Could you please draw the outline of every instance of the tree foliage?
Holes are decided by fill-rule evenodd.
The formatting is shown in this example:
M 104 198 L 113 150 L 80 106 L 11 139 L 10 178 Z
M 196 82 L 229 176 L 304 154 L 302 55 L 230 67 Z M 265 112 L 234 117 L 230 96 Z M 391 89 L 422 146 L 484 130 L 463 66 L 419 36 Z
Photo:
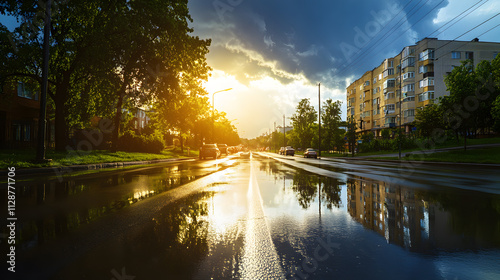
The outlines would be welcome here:
M 292 136 L 292 141 L 296 147 L 307 148 L 312 145 L 312 140 L 315 133 L 313 126 L 316 122 L 318 114 L 314 108 L 310 103 L 309 99 L 305 98 L 299 102 L 296 109 L 296 113 L 291 117 L 293 127 Z
M 418 110 L 415 119 L 415 125 L 422 137 L 429 138 L 435 133 L 436 129 L 443 129 L 444 127 L 442 117 L 442 113 L 440 107 L 436 104 L 431 104 Z
M 187 0 L 136 0 L 100 1 L 83 0 L 79 1 L 54 1 L 52 8 L 49 81 L 49 105 L 55 113 L 56 149 L 65 150 L 71 130 L 89 127 L 94 116 L 114 118 L 113 144 L 116 144 L 126 120 L 122 113 L 146 106 L 154 116 L 155 129 L 185 137 L 190 137 L 202 133 L 199 124 L 207 119 L 210 110 L 202 83 L 208 78 L 210 69 L 205 59 L 210 42 L 193 35 L 189 24 L 192 20 L 189 14 Z M 41 82 L 42 47 L 40 42 L 45 11 L 44 2 L 35 0 L 20 1 L 0 0 L 0 12 L 15 16 L 21 25 L 10 33 L 4 26 L 0 26 L 1 81 L 28 79 L 37 82 Z M 221 126 L 231 131 L 231 138 L 236 132 L 234 126 L 228 125 L 226 117 L 220 117 Z
M 327 99 L 324 103 L 322 107 L 322 114 L 321 118 L 322 122 L 321 126 L 322 134 L 322 149 L 331 150 L 335 148 L 340 151 L 344 149 L 344 135 L 345 131 L 340 128 L 342 122 L 341 117 L 341 110 L 342 102 L 340 101 L 335 102 L 331 99 Z

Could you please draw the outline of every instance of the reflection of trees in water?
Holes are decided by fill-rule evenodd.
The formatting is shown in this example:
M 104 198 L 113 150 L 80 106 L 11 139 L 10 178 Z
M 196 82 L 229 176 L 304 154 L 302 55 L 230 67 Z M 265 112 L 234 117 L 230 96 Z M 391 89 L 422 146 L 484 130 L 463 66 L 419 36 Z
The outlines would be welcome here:
M 273 175 L 282 173 L 279 168 L 279 164 L 275 161 L 274 160 L 272 161 L 259 161 L 259 170 L 267 173 L 268 174 Z
M 324 177 L 315 175 L 308 173 L 297 171 L 293 177 L 292 189 L 296 194 L 300 205 L 305 209 L 309 208 L 312 201 L 316 198 L 318 191 L 318 186 L 321 185 L 321 203 L 326 205 L 328 209 L 332 209 L 334 207 L 339 208 L 341 204 L 340 191 L 341 193 L 341 182 L 334 178 Z
M 341 204 L 341 185 L 345 185 L 336 178 L 324 177 L 320 177 L 321 187 L 321 199 L 322 203 L 326 203 L 328 209 L 336 208 L 340 208 Z
M 148 234 L 153 238 L 150 240 L 151 250 L 147 250 L 149 255 L 157 258 L 159 266 L 155 268 L 163 271 L 175 279 L 187 279 L 194 273 L 193 264 L 198 263 L 201 259 L 207 255 L 208 249 L 207 234 L 208 236 L 208 222 L 205 220 L 209 213 L 207 199 L 213 195 L 212 193 L 198 193 L 172 203 L 162 209 L 159 215 L 154 218 L 152 231 Z
M 147 221 L 134 224 L 136 221 L 126 221 L 133 226 L 123 232 L 112 233 L 115 235 L 97 246 L 59 273 L 54 279 L 72 279 L 74 275 L 84 273 L 88 279 L 102 279 L 104 275 L 109 275 L 110 269 L 115 268 L 119 273 L 121 267 L 126 268 L 127 274 L 138 279 L 193 279 L 199 265 L 209 252 L 208 237 L 209 223 L 207 219 L 209 215 L 209 200 L 213 195 L 212 191 L 190 195 L 175 201 L 170 202 L 153 215 Z
M 108 214 L 129 206 L 144 199 L 178 187 L 197 178 L 193 175 L 182 175 L 176 171 L 185 169 L 186 167 L 169 166 L 144 171 L 152 176 L 148 176 L 133 171 L 120 173 L 113 173 L 107 178 L 91 175 L 81 178 L 76 178 L 64 181 L 31 182 L 19 187 L 18 193 L 16 197 L 18 203 L 25 211 L 33 208 L 46 207 L 46 213 L 43 217 L 36 220 L 30 219 L 23 219 L 23 223 L 18 228 L 18 244 L 25 246 L 41 245 L 47 241 L 60 238 L 80 227 Z M 107 200 L 95 194 L 99 192 L 105 192 L 112 188 L 120 187 L 126 184 L 138 184 L 143 188 L 142 184 L 148 184 L 141 193 L 126 192 L 112 200 Z M 71 207 L 59 211 L 60 204 L 73 197 L 84 197 L 80 207 Z M 159 169 L 165 172 L 160 175 L 154 173 Z M 94 195 L 91 202 L 84 202 Z M 2 229 L 3 233 L 7 233 L 7 229 Z M 51 207 L 56 204 L 56 208 Z
M 298 201 L 300 206 L 305 209 L 309 208 L 311 203 L 316 195 L 318 183 L 318 177 L 306 173 L 300 172 L 296 172 L 293 177 L 292 190 L 296 193 Z

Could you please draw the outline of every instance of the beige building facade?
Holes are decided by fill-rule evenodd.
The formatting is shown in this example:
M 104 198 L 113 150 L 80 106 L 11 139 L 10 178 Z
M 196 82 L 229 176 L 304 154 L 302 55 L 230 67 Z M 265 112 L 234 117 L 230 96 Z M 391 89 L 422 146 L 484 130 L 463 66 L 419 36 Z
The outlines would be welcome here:
M 347 87 L 346 99 L 347 103 L 347 121 L 354 121 L 357 125 L 357 132 L 365 133 L 373 132 L 376 137 L 381 137 L 381 129 L 388 128 L 402 127 L 406 133 L 410 133 L 413 128 L 412 124 L 419 109 L 429 105 L 442 96 L 449 95 L 444 81 L 446 76 L 456 67 L 461 65 L 462 61 L 470 59 L 475 66 L 483 60 L 493 60 L 500 51 L 500 43 L 490 42 L 481 42 L 476 39 L 471 41 L 457 41 L 439 40 L 435 38 L 425 38 L 414 45 L 405 47 L 399 54 L 394 57 L 385 59 L 379 66 L 370 71 L 365 72 L 362 76 Z

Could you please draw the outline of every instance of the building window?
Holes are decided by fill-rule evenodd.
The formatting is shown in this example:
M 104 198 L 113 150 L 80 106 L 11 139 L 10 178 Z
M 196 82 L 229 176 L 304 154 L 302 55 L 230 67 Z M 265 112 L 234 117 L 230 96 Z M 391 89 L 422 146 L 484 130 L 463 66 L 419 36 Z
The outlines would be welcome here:
M 390 87 L 394 87 L 395 85 L 395 79 L 390 79 L 386 81 L 385 80 L 383 88 L 385 89 Z
M 375 84 L 377 80 L 375 77 L 373 80 L 373 84 Z
M 414 72 L 406 72 L 408 73 L 404 73 L 403 76 L 403 80 L 410 79 L 410 78 L 414 78 Z
M 461 59 L 461 52 L 457 51 L 453 51 L 452 54 L 452 59 Z
M 406 84 L 408 85 L 404 85 L 402 89 L 402 92 L 409 92 L 414 91 L 414 84 Z
M 434 99 L 434 92 L 432 91 L 428 91 L 423 93 L 418 96 L 418 101 L 421 102 L 428 100 L 430 100 Z
M 385 106 L 386 113 L 390 113 L 395 111 L 395 104 L 389 104 Z
M 415 110 L 413 109 L 408 109 L 410 110 L 405 110 L 404 113 L 404 117 L 410 117 L 415 116 Z
M 419 54 L 419 60 L 422 61 L 430 59 L 434 59 L 434 50 L 432 49 L 428 49 L 424 51 Z
M 465 52 L 465 59 L 468 59 L 473 60 L 474 58 L 473 52 Z
M 31 125 L 27 124 L 13 124 L 12 126 L 13 136 L 13 140 L 16 141 L 23 142 L 21 141 L 28 142 L 31 140 Z
M 388 77 L 386 76 L 394 75 L 394 70 L 393 68 L 389 68 L 389 69 L 384 70 L 383 75 L 384 78 Z
M 434 71 L 433 70 L 433 68 L 430 68 L 430 67 L 426 65 L 427 66 L 420 66 L 419 69 L 419 73 L 425 73 L 423 74 L 430 72 Z
M 378 80 L 380 80 L 378 81 L 382 80 L 382 74 L 379 74 Z
M 408 96 L 410 97 L 405 97 L 403 100 L 403 102 L 410 102 L 415 101 L 415 97 L 413 96 Z
M 419 87 L 421 88 L 431 86 L 435 85 L 434 84 L 434 78 L 426 78 L 420 81 L 419 82 Z
M 38 95 L 33 89 L 23 82 L 18 82 L 17 91 L 17 95 L 20 97 L 36 100 L 38 100 Z
M 415 66 L 415 58 L 413 57 L 407 57 L 409 58 L 405 58 L 402 62 L 402 65 L 401 65 L 403 69 L 407 67 L 411 67 Z

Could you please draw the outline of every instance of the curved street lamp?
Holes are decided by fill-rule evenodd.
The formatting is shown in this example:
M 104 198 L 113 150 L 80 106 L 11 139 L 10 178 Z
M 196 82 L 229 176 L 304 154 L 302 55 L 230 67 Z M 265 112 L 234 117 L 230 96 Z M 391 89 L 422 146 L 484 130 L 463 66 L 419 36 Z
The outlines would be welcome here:
M 213 93 L 212 94 L 212 142 L 216 143 L 215 142 L 214 127 L 215 120 L 214 117 L 215 106 L 214 101 L 214 97 L 216 93 L 232 90 L 232 88 L 228 88 L 226 89 L 220 90 Z

